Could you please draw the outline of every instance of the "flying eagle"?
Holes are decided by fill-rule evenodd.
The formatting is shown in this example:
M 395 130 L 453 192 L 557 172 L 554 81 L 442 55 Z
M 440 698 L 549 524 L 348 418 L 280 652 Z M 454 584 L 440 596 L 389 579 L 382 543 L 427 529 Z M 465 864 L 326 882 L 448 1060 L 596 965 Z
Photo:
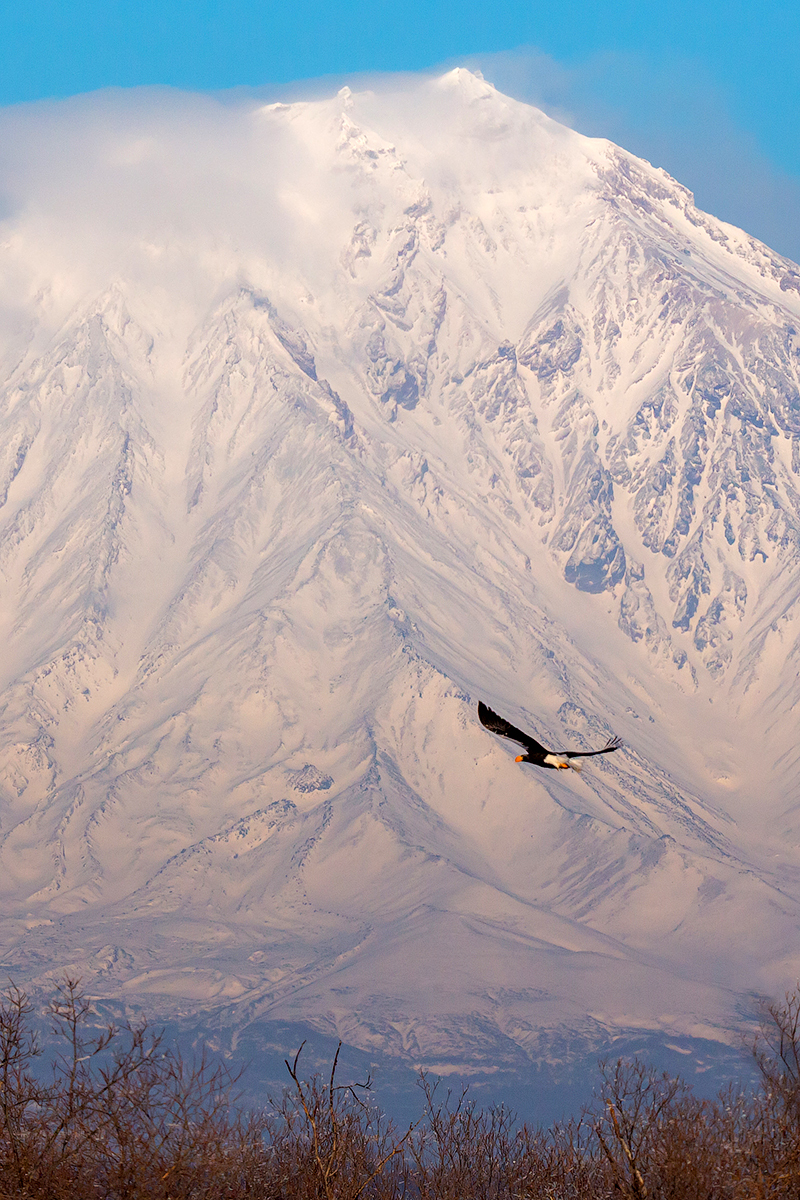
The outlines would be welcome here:
M 492 732 L 513 740 L 525 748 L 525 753 L 516 757 L 515 762 L 528 762 L 545 768 L 556 769 L 572 769 L 580 772 L 581 766 L 571 761 L 573 758 L 585 757 L 612 752 L 621 747 L 620 738 L 612 737 L 602 749 L 590 751 L 550 751 L 529 735 L 523 732 L 495 713 L 484 704 L 479 701 L 478 712 L 481 723 Z

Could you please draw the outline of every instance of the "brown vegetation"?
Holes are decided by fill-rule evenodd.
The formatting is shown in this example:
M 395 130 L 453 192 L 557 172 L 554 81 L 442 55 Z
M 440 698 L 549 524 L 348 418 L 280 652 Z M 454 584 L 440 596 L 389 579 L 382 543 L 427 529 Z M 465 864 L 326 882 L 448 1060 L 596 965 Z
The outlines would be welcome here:
M 33 1007 L 24 993 L 12 985 L 0 1005 L 0 1200 L 354 1200 L 785 1200 L 800 1198 L 800 988 L 767 1010 L 763 1029 L 753 1048 L 762 1084 L 750 1093 L 731 1087 L 713 1101 L 697 1099 L 687 1085 L 634 1060 L 602 1065 L 595 1100 L 580 1118 L 543 1131 L 519 1124 L 505 1108 L 479 1109 L 466 1094 L 443 1096 L 425 1075 L 420 1077 L 423 1112 L 418 1122 L 402 1132 L 368 1102 L 368 1086 L 337 1083 L 338 1051 L 328 1078 L 302 1079 L 299 1054 L 288 1064 L 289 1084 L 282 1100 L 258 1115 L 239 1111 L 230 1093 L 236 1079 L 204 1059 L 189 1063 L 141 1025 L 90 1032 L 91 1006 L 74 980 L 66 980 L 49 1006 L 59 1048 L 46 1083 L 31 1070 L 41 1048 L 32 1030 Z

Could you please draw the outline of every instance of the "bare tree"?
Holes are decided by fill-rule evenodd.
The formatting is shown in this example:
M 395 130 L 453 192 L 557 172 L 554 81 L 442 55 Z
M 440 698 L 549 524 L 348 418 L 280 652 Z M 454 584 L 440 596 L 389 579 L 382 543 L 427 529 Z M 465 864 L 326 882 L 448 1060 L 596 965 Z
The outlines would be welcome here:
M 273 1145 L 282 1148 L 285 1166 L 284 1182 L 291 1184 L 287 1195 L 301 1197 L 322 1195 L 327 1200 L 356 1200 L 369 1196 L 393 1197 L 405 1194 L 407 1174 L 403 1167 L 403 1156 L 413 1125 L 401 1136 L 384 1116 L 361 1097 L 371 1089 L 371 1078 L 359 1084 L 337 1084 L 337 1071 L 342 1042 L 338 1044 L 327 1083 L 316 1075 L 306 1082 L 299 1076 L 298 1065 L 304 1042 L 291 1063 L 285 1059 L 292 1086 L 279 1108 L 280 1123 L 272 1125 Z
M 766 1006 L 761 1028 L 754 1042 L 753 1053 L 766 1089 L 780 1099 L 789 1115 L 795 1120 L 800 1120 L 800 986 L 793 991 L 787 992 L 782 1002 L 773 1002 Z
M 30 1127 L 43 1100 L 44 1093 L 31 1071 L 34 1060 L 41 1054 L 41 1047 L 29 1024 L 34 1008 L 23 991 L 11 983 L 0 1007 L 0 1143 L 3 1149 L 2 1178 L 4 1184 L 24 1188 L 29 1171 L 31 1152 L 35 1153 Z
M 371 1103 L 370 1083 L 339 1083 L 340 1042 L 327 1076 L 300 1076 L 301 1049 L 286 1064 L 290 1081 L 281 1101 L 262 1114 L 242 1112 L 232 1091 L 237 1078 L 202 1055 L 189 1062 L 143 1024 L 98 1026 L 92 1006 L 75 979 L 66 978 L 48 1006 L 56 1049 L 49 1073 L 34 1069 L 43 1050 L 33 1030 L 34 1007 L 22 990 L 11 985 L 0 1002 L 0 1200 L 282 1200 L 599 1200 L 797 1200 L 800 1195 L 800 990 L 766 1009 L 764 1026 L 754 1046 L 762 1084 L 749 1092 L 731 1085 L 714 1101 L 697 1099 L 689 1086 L 636 1060 L 603 1065 L 596 1099 L 579 1119 L 532 1131 L 503 1106 L 481 1109 L 464 1090 L 453 1094 L 421 1074 L 422 1118 L 402 1133 Z
M 0 1194 L 57 1199 L 87 1195 L 125 1200 L 179 1200 L 184 1196 L 221 1195 L 220 1182 L 263 1146 L 261 1126 L 232 1112 L 230 1092 L 235 1080 L 223 1066 L 212 1066 L 204 1056 L 192 1064 L 163 1047 L 161 1037 L 149 1033 L 146 1023 L 121 1027 L 110 1024 L 94 1034 L 87 1029 L 93 1011 L 77 980 L 65 978 L 49 1007 L 54 1033 L 62 1046 L 53 1062 L 50 1082 L 37 1082 L 29 1067 L 40 1048 L 28 1025 L 34 1009 L 23 992 L 11 985 L 0 1008 Z

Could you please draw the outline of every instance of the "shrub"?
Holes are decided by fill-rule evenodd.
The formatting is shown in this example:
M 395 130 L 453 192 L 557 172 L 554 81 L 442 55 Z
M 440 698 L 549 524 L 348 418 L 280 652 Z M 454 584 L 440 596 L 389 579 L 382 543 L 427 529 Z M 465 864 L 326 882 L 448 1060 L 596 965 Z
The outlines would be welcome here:
M 748 1093 L 731 1085 L 714 1101 L 698 1099 L 683 1081 L 655 1071 L 639 1060 L 602 1063 L 596 1097 L 579 1118 L 541 1131 L 519 1123 L 505 1107 L 478 1109 L 467 1093 L 445 1093 L 423 1073 L 420 1077 L 422 1117 L 402 1132 L 369 1102 L 370 1080 L 350 1085 L 338 1082 L 339 1046 L 328 1077 L 301 1078 L 301 1049 L 287 1066 L 289 1082 L 281 1100 L 256 1115 L 241 1111 L 232 1092 L 237 1078 L 203 1056 L 189 1063 L 143 1023 L 91 1032 L 91 1007 L 76 980 L 65 979 L 48 1007 L 57 1049 L 48 1074 L 32 1069 L 43 1050 L 32 1028 L 33 1007 L 24 992 L 10 985 L 0 1005 L 0 1200 L 326 1200 L 659 1200 L 796 1200 L 800 1193 L 800 988 L 766 1010 L 763 1028 L 753 1046 L 761 1085 Z

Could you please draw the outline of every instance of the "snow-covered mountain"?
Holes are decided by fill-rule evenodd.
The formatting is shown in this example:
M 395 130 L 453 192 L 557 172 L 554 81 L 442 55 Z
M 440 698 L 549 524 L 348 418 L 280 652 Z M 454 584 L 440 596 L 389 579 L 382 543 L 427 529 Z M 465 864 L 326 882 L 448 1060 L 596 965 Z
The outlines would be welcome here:
M 800 270 L 739 231 L 699 212 L 683 186 L 608 142 L 583 138 L 460 69 L 397 91 L 260 107 L 136 93 L 5 113 L 0 244 L 0 627 L 2 631 L 0 750 L 0 955 L 5 973 L 35 986 L 71 967 L 94 991 L 169 1016 L 215 1014 L 238 1028 L 269 1020 L 305 1021 L 353 1043 L 438 1067 L 525 1061 L 571 1033 L 598 1040 L 628 1028 L 724 1039 L 756 992 L 781 992 L 800 976 L 800 796 L 796 787 L 800 563 Z M 512 750 L 477 724 L 479 697 L 550 744 L 591 748 L 619 733 L 625 750 L 564 774 L 514 765 Z

